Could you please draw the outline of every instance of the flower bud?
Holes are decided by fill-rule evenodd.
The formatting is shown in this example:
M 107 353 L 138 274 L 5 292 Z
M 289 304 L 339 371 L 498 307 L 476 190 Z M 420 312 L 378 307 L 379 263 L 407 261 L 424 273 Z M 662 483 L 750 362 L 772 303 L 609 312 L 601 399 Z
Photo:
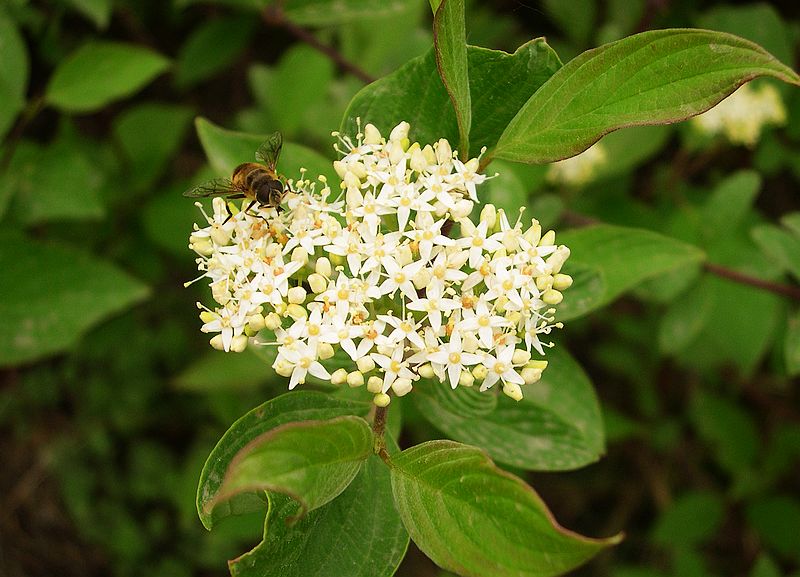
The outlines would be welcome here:
M 314 294 L 319 294 L 325 291 L 327 287 L 327 282 L 323 276 L 317 273 L 313 273 L 308 277 L 308 281 L 310 288 Z
M 210 237 L 212 241 L 218 245 L 227 245 L 230 240 L 230 234 L 219 224 L 215 223 L 211 228 Z
M 204 323 L 209 323 L 214 321 L 220 318 L 218 314 L 211 311 L 204 310 L 200 312 L 199 317 Z
M 522 400 L 523 396 L 521 388 L 518 384 L 514 383 L 505 383 L 503 387 L 503 393 L 509 397 L 516 401 Z
M 390 134 L 389 141 L 399 141 L 408 137 L 408 134 L 410 129 L 410 125 L 407 121 L 403 121 L 393 128 Z
M 413 386 L 411 380 L 407 378 L 398 378 L 394 380 L 391 386 L 396 395 L 400 397 L 405 395 L 412 390 Z
M 342 385 L 347 381 L 348 375 L 347 371 L 343 368 L 339 368 L 331 374 L 331 378 L 330 380 L 332 384 L 337 385 Z
M 530 228 L 523 234 L 523 238 L 529 243 L 534 246 L 537 246 L 541 238 L 541 226 L 536 219 L 532 219 Z
M 400 163 L 399 162 L 404 158 L 405 152 L 403 145 L 403 141 L 391 141 L 387 146 L 389 155 L 389 159 L 391 163 L 395 165 Z
M 416 172 L 422 172 L 428 167 L 428 163 L 422 150 L 418 149 L 413 150 L 411 156 L 409 167 Z
M 538 369 L 544 371 L 548 365 L 548 361 L 544 360 L 532 360 L 525 365 L 530 368 Z
M 474 236 L 477 232 L 477 228 L 472 221 L 467 218 L 463 218 L 459 220 L 461 231 L 461 236 L 465 238 L 467 237 Z
M 428 166 L 436 164 L 437 161 L 436 154 L 432 146 L 430 144 L 423 146 L 422 151 L 423 155 Z
M 304 248 L 300 246 L 296 246 L 293 250 L 291 254 L 291 261 L 305 265 L 308 261 L 308 254 Z
M 383 379 L 377 376 L 371 376 L 367 381 L 367 390 L 372 393 L 381 393 L 383 388 Z
M 463 250 L 458 250 L 448 255 L 447 260 L 449 267 L 453 268 L 457 270 L 462 268 L 465 265 L 469 258 L 469 251 Z
M 364 144 L 380 144 L 382 141 L 382 136 L 377 128 L 373 124 L 369 123 L 364 127 Z
M 522 365 L 527 363 L 531 358 L 531 353 L 524 349 L 515 349 L 512 358 L 512 363 L 515 365 Z
M 265 328 L 266 323 L 265 317 L 261 314 L 255 314 L 248 317 L 247 321 L 247 325 L 252 331 L 257 332 Z
M 542 236 L 539 242 L 538 246 L 550 246 L 554 244 L 555 240 L 555 233 L 553 230 L 549 230 L 544 236 Z
M 301 304 L 305 301 L 306 295 L 305 289 L 301 286 L 297 286 L 289 289 L 288 292 L 288 299 L 289 303 L 294 304 Z
M 285 377 L 290 377 L 294 369 L 294 366 L 285 360 L 278 358 L 273 365 L 273 369 L 275 370 L 278 375 Z
M 362 386 L 364 383 L 364 376 L 361 372 L 357 371 L 352 371 L 347 376 L 347 382 L 350 387 L 354 388 Z
M 504 232 L 503 235 L 502 242 L 505 249 L 509 252 L 514 252 L 518 250 L 519 246 L 518 238 L 519 232 L 517 229 L 512 229 Z
M 343 177 L 343 181 L 348 191 L 358 191 L 361 186 L 361 182 L 357 175 L 350 171 L 348 166 L 348 170 Z
M 339 160 L 333 161 L 333 167 L 340 179 L 344 180 L 345 175 L 347 171 L 347 167 L 346 164 Z
M 223 341 L 221 334 L 218 334 L 210 339 L 210 345 L 215 349 L 221 351 L 225 351 Z
M 281 320 L 279 315 L 274 312 L 270 312 L 265 318 L 265 328 L 273 331 L 281 326 Z
M 376 366 L 374 361 L 371 356 L 365 356 L 358 359 L 356 363 L 358 370 L 362 373 L 367 373 L 373 370 Z
M 486 222 L 489 230 L 493 229 L 497 222 L 497 214 L 496 207 L 490 203 L 485 205 L 481 211 L 480 216 L 480 222 Z
M 553 288 L 557 290 L 562 291 L 570 287 L 573 283 L 573 279 L 571 276 L 561 273 L 555 275 L 553 282 Z
M 460 199 L 455 203 L 455 207 L 452 211 L 452 215 L 454 219 L 464 218 L 468 216 L 472 211 L 474 204 L 472 200 L 466 199 Z
M 288 304 L 282 301 L 280 302 L 272 305 L 275 311 L 278 315 L 285 316 L 287 315 L 287 310 Z
M 331 358 L 335 355 L 335 351 L 333 347 L 330 343 L 320 343 L 318 346 L 318 353 L 317 351 L 318 357 L 322 360 L 326 360 Z
M 411 250 L 409 246 L 405 245 L 397 249 L 397 262 L 401 267 L 411 263 L 413 259 L 413 255 Z
M 412 280 L 414 285 L 417 290 L 421 290 L 427 287 L 431 280 L 431 274 L 430 269 L 422 268 L 415 274 Z
M 542 375 L 542 370 L 525 366 L 520 373 L 526 385 L 531 385 L 537 382 L 541 379 Z
M 436 155 L 436 159 L 439 164 L 448 164 L 452 159 L 453 155 L 451 147 L 449 143 L 446 139 L 442 138 L 437 143 L 435 149 Z
M 362 181 L 366 178 L 368 173 L 366 168 L 362 162 L 354 162 L 349 166 L 350 171 L 361 181 Z
M 286 310 L 286 315 L 290 317 L 295 320 L 303 319 L 307 317 L 307 312 L 305 308 L 300 305 L 296 304 L 290 304 Z
M 282 250 L 282 246 L 278 243 L 273 243 L 266 246 L 264 253 L 266 258 L 275 258 L 280 254 Z
M 535 283 L 538 290 L 545 291 L 551 288 L 553 284 L 554 278 L 552 275 L 543 275 L 536 278 Z
M 560 303 L 563 299 L 562 293 L 558 291 L 553 289 L 549 289 L 542 294 L 541 298 L 544 303 L 551 305 L 556 305 Z
M 214 247 L 209 237 L 201 237 L 193 235 L 190 238 L 189 248 L 202 256 L 210 256 L 214 251 Z
M 478 349 L 480 347 L 480 343 L 477 337 L 472 333 L 465 333 L 462 338 L 462 347 L 463 351 L 470 353 L 475 353 Z
M 248 337 L 243 334 L 239 334 L 241 335 L 234 336 L 231 342 L 230 349 L 231 352 L 241 353 L 246 349 L 249 341 Z
M 439 200 L 435 200 L 433 203 L 434 211 L 434 215 L 438 218 L 443 216 L 448 213 L 448 207 Z
M 328 258 L 323 256 L 317 259 L 315 266 L 315 272 L 326 278 L 330 276 L 332 272 L 332 268 L 331 263 Z
M 391 399 L 388 394 L 382 393 L 377 393 L 373 399 L 373 403 L 377 406 L 382 408 L 387 406 L 391 403 Z
M 476 380 L 481 381 L 485 379 L 488 374 L 488 370 L 486 366 L 480 363 L 473 367 L 472 371 L 471 371 Z
M 458 382 L 459 386 L 465 387 L 469 387 L 473 386 L 475 379 L 472 373 L 468 371 L 463 370 L 460 375 Z
M 435 375 L 434 371 L 431 364 L 427 363 L 421 366 L 416 370 L 420 376 L 425 379 L 432 379 Z

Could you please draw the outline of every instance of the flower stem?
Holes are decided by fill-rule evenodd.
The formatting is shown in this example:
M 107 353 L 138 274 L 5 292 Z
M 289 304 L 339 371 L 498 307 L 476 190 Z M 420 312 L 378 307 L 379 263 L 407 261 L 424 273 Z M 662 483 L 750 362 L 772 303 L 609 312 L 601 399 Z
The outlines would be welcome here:
M 387 421 L 388 407 L 377 407 L 374 414 L 372 427 L 375 439 L 374 443 L 374 451 L 386 464 L 390 464 L 390 458 L 387 450 L 384 436 Z
M 788 285 L 763 280 L 717 264 L 707 262 L 703 264 L 706 271 L 722 278 L 764 290 L 796 300 L 800 300 L 800 288 Z

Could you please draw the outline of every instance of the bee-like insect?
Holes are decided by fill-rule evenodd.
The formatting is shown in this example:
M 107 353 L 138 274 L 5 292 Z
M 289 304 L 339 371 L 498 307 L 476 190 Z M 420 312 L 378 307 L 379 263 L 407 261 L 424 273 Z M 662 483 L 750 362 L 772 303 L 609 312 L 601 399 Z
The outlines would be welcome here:
M 276 172 L 276 165 L 282 146 L 282 137 L 279 132 L 275 132 L 264 141 L 257 151 L 255 157 L 260 162 L 248 162 L 238 165 L 233 171 L 231 178 L 217 178 L 184 192 L 184 196 L 193 198 L 221 196 L 233 199 L 246 198 L 252 200 L 245 210 L 247 211 L 257 204 L 280 211 L 280 205 L 287 191 L 286 185 Z

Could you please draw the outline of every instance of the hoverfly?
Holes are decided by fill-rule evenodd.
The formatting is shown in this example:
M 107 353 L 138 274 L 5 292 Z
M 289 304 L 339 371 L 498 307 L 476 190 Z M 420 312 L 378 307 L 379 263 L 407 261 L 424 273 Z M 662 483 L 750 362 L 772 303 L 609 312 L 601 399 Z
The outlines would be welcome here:
M 192 198 L 221 196 L 232 199 L 238 199 L 247 198 L 251 201 L 245 210 L 247 211 L 257 204 L 264 207 L 273 208 L 280 212 L 280 205 L 287 191 L 286 185 L 276 172 L 276 165 L 282 146 L 282 137 L 280 132 L 275 132 L 266 139 L 258 149 L 255 155 L 258 162 L 248 162 L 238 165 L 233 171 L 231 178 L 217 178 L 184 192 L 184 196 Z

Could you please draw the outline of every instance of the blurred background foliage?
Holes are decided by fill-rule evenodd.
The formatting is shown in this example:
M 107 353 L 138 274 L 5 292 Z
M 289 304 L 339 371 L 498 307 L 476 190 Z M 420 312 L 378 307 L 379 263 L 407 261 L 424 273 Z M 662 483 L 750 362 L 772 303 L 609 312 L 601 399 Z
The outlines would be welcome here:
M 0 5 L 0 363 L 0 574 L 10 576 L 95 575 L 167 577 L 222 575 L 225 563 L 259 541 L 262 515 L 239 516 L 207 534 L 195 516 L 194 492 L 202 462 L 222 433 L 238 416 L 286 387 L 254 354 L 226 355 L 212 351 L 199 331 L 195 305 L 204 288 L 181 286 L 196 273 L 186 239 L 198 212 L 180 192 L 213 174 L 192 124 L 261 133 L 274 130 L 333 159 L 330 132 L 336 129 L 351 97 L 369 80 L 388 73 L 431 46 L 430 11 L 426 0 L 295 0 L 261 11 L 262 0 L 4 0 Z M 692 265 L 647 282 L 597 313 L 569 323 L 560 337 L 588 371 L 601 399 L 609 441 L 605 459 L 577 472 L 528 475 L 563 524 L 590 536 L 626 531 L 626 542 L 575 573 L 588 576 L 641 577 L 800 576 L 800 317 L 796 299 L 736 282 Z M 654 230 L 701 247 L 719 267 L 796 288 L 800 277 L 800 92 L 780 86 L 788 116 L 785 127 L 768 128 L 752 148 L 698 135 L 689 124 L 620 131 L 603 139 L 606 162 L 580 185 L 552 184 L 545 167 L 493 163 L 502 176 L 488 183 L 483 196 L 514 212 L 522 204 L 546 226 L 565 227 L 599 221 Z M 698 26 L 736 33 L 758 42 L 790 66 L 797 64 L 800 18 L 798 4 L 665 0 L 504 0 L 475 2 L 467 7 L 468 42 L 508 51 L 543 34 L 565 62 L 587 48 L 650 28 Z M 402 399 L 403 443 L 439 436 L 421 417 L 415 404 Z M 414 549 L 397 574 L 421 577 L 443 575 Z M 319 47 L 334 47 L 339 63 Z

